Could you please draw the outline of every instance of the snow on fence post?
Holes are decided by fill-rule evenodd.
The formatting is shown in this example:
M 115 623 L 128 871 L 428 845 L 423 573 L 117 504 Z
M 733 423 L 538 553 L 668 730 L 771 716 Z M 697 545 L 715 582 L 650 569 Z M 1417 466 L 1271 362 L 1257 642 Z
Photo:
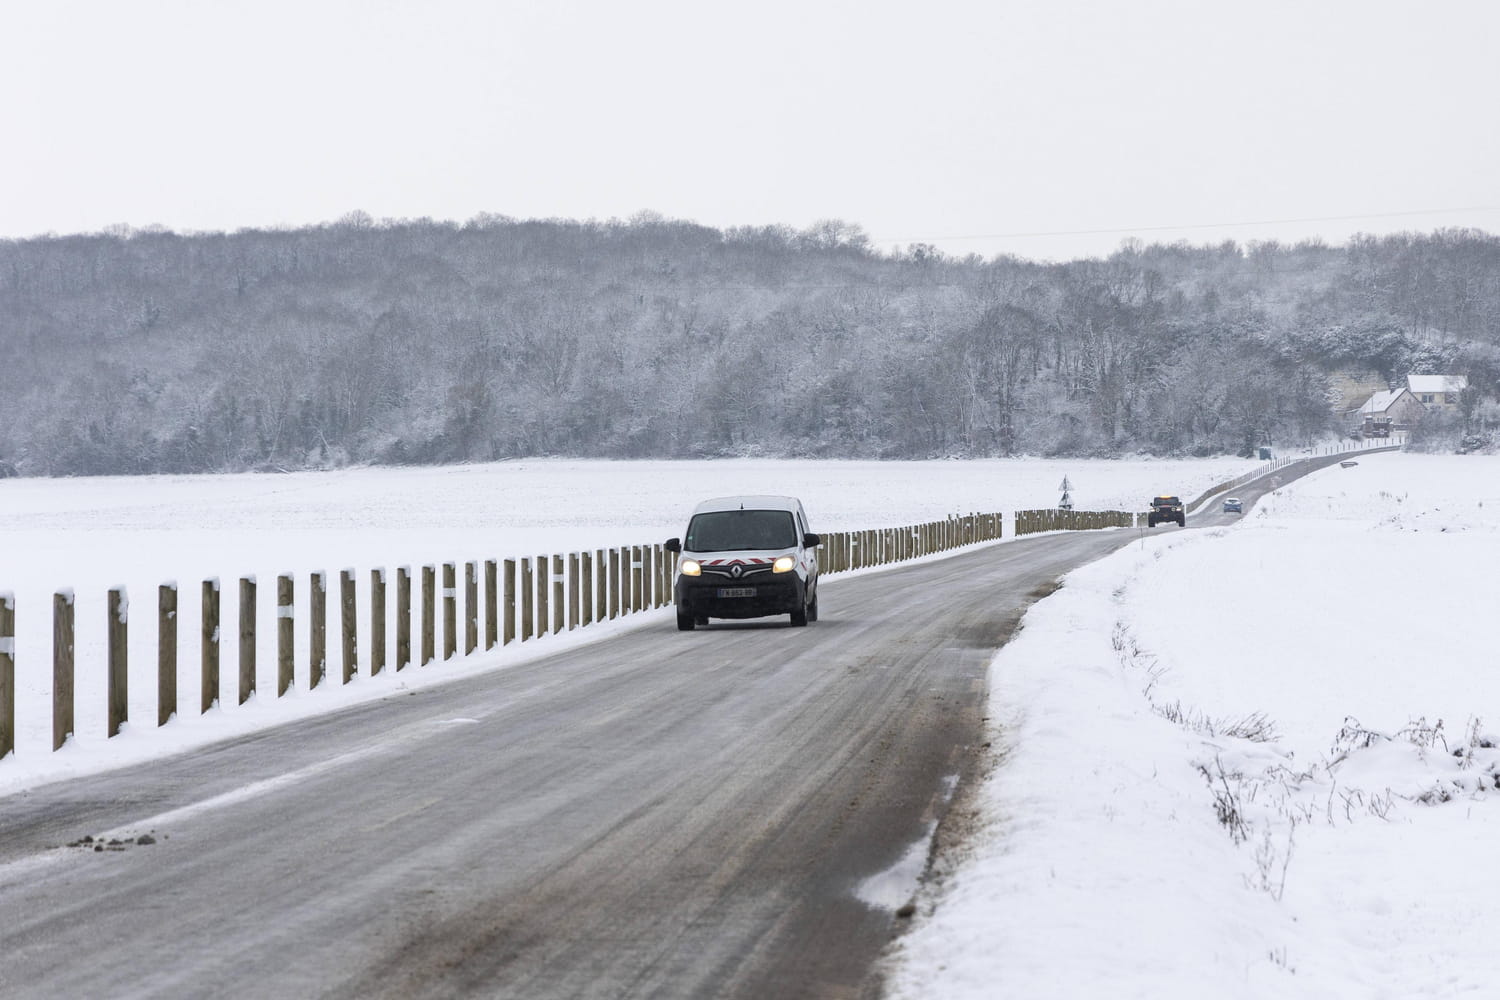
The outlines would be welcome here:
M 175 582 L 167 582 L 158 587 L 158 727 L 165 725 L 177 712 L 178 666 L 178 591 Z
M 496 647 L 498 640 L 498 617 L 499 599 L 497 590 L 498 576 L 497 562 L 493 559 L 485 560 L 485 650 Z
M 568 631 L 574 630 L 579 627 L 581 610 L 580 599 L 580 590 L 581 582 L 580 578 L 581 566 L 580 554 L 576 551 L 568 553 Z
M 256 580 L 254 576 L 245 576 L 239 580 L 239 674 L 238 703 L 243 704 L 255 694 L 256 686 Z
M 54 593 L 54 608 L 53 649 L 54 659 L 53 682 L 53 750 L 59 749 L 74 732 L 74 595 L 71 588 Z
M 411 582 L 410 567 L 401 565 L 397 571 L 396 622 L 396 663 L 395 668 L 398 672 L 411 664 Z
M 420 665 L 425 666 L 435 660 L 435 628 L 436 616 L 435 603 L 436 571 L 434 566 L 429 564 L 422 567 L 421 576 L 422 605 L 421 612 L 421 642 Z
M 585 626 L 594 622 L 594 605 L 592 589 L 593 585 L 593 564 L 592 553 L 588 550 L 584 550 L 579 554 L 580 572 L 579 592 L 580 602 L 580 624 Z
M 457 596 L 456 565 L 450 561 L 442 565 L 443 609 L 444 632 L 443 643 L 443 660 L 447 661 L 454 657 L 457 646 Z
M 535 599 L 534 585 L 531 557 L 522 557 L 520 561 L 518 586 L 521 602 L 520 640 L 524 642 L 533 636 Z
M 551 558 L 553 576 L 552 589 L 552 634 L 559 634 L 565 629 L 566 601 L 565 589 L 566 581 L 563 556 L 554 554 Z
M 327 616 L 326 603 L 327 589 L 326 572 L 315 571 L 311 573 L 309 593 L 310 645 L 309 690 L 315 690 L 325 678 L 327 656 L 326 633 Z
M 128 597 L 124 586 L 109 589 L 107 593 L 107 693 L 108 709 L 107 738 L 117 736 L 128 719 Z
M 14 595 L 8 592 L 0 592 L 0 761 L 15 750 L 15 648 L 14 644 L 15 624 L 14 616 L 15 608 Z
M 371 660 L 370 675 L 374 677 L 384 671 L 387 660 L 387 622 L 386 572 L 384 568 L 371 569 L 370 586 L 370 656 Z
M 340 573 L 341 594 L 342 654 L 342 684 L 349 684 L 357 673 L 357 611 L 354 576 L 352 568 L 345 568 Z
M 478 562 L 470 561 L 465 564 L 465 613 L 466 617 L 465 640 L 465 655 L 472 654 L 478 646 L 479 625 Z
M 220 583 L 218 577 L 202 581 L 201 595 L 200 672 L 200 714 L 208 712 L 219 700 L 220 658 Z
M 516 576 L 517 567 L 515 559 L 505 559 L 503 563 L 502 586 L 502 645 L 511 643 L 515 638 L 516 627 L 515 610 Z
M 278 697 L 284 696 L 294 683 L 295 616 L 294 581 L 291 574 L 280 574 L 277 579 L 276 609 L 278 646 L 278 672 L 277 693 Z

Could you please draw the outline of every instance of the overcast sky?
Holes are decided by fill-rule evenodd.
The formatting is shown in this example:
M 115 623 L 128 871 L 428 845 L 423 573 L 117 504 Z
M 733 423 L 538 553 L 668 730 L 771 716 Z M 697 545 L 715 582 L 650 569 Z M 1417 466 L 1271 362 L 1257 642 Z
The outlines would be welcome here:
M 1130 235 L 1149 241 L 1292 240 L 1466 225 L 1500 233 L 1500 4 L 1491 0 L 1256 0 L 1252 3 L 1175 0 L 758 0 L 754 3 L 429 0 L 0 0 L 0 238 L 96 231 L 115 225 L 194 231 L 319 224 L 359 209 L 377 218 L 469 219 L 478 214 L 622 220 L 644 210 L 720 227 L 842 219 L 859 225 L 882 247 L 930 242 L 951 253 L 1061 258 L 1109 253 Z

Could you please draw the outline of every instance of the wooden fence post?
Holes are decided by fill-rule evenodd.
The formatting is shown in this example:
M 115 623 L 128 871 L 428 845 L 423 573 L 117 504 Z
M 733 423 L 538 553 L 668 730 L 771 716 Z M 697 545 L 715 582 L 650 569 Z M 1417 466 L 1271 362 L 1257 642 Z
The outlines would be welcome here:
M 580 556 L 578 552 L 571 552 L 568 556 L 568 612 L 569 622 L 568 627 L 570 631 L 579 627 L 580 621 Z
M 479 620 L 478 593 L 478 563 L 471 561 L 466 563 L 465 574 L 465 610 L 466 618 L 465 641 L 465 655 L 471 654 L 478 648 Z
M 633 584 L 634 563 L 631 546 L 621 546 L 619 550 L 619 563 L 618 588 L 620 596 L 620 612 L 621 618 L 631 613 L 635 599 L 636 588 Z
M 220 699 L 220 583 L 218 578 L 203 580 L 201 595 L 201 646 L 200 714 L 209 711 Z
M 422 592 L 421 665 L 425 666 L 435 660 L 435 626 L 436 618 L 435 601 L 436 571 L 434 565 L 424 565 L 422 569 L 421 586 Z
M 386 572 L 383 567 L 371 570 L 370 585 L 370 656 L 371 662 L 370 675 L 374 677 L 384 671 L 387 660 L 387 621 Z
M 592 553 L 588 550 L 584 550 L 579 555 L 579 563 L 580 581 L 579 585 L 580 599 L 580 624 L 586 626 L 594 621 L 593 578 L 593 562 Z
M 521 601 L 521 619 L 520 640 L 524 642 L 532 637 L 535 620 L 534 616 L 535 598 L 531 557 L 523 557 L 520 561 L 520 571 L 519 586 Z
M 606 617 L 608 605 L 608 592 L 609 586 L 606 554 L 604 549 L 596 549 L 594 563 L 595 584 L 594 621 L 603 621 Z
M 621 566 L 621 557 L 619 548 L 608 549 L 609 578 L 608 618 L 612 620 L 620 615 L 622 606 L 620 588 L 619 584 L 622 577 Z
M 110 588 L 107 594 L 107 634 L 108 714 L 107 737 L 111 738 L 119 734 L 122 727 L 128 720 L 128 598 L 125 588 Z
M 352 569 L 345 569 L 340 572 L 341 593 L 342 645 L 342 683 L 349 684 L 357 674 L 357 610 L 354 578 Z
M 498 644 L 498 609 L 499 605 L 497 592 L 498 568 L 495 559 L 485 560 L 485 649 L 490 650 Z
M 555 554 L 551 559 L 553 576 L 552 589 L 552 634 L 559 634 L 565 630 L 566 624 L 566 599 L 565 592 L 566 580 L 563 557 Z
M 510 643 L 515 640 L 516 623 L 515 619 L 516 563 L 514 559 L 504 559 L 503 563 L 502 586 L 502 645 Z
M 536 623 L 535 634 L 539 637 L 548 633 L 550 577 L 550 559 L 544 555 L 538 555 L 534 564 L 536 576 Z
M 75 730 L 74 719 L 74 593 L 69 589 L 54 593 L 54 618 L 53 641 L 54 660 L 53 683 L 53 750 L 60 749 Z
M 276 615 L 277 619 L 278 666 L 277 697 L 283 697 L 294 685 L 295 658 L 295 619 L 294 580 L 291 574 L 280 574 L 277 579 Z
M 177 712 L 178 666 L 178 592 L 175 582 L 158 586 L 158 726 L 165 725 Z
M 325 571 L 315 571 L 311 573 L 309 591 L 310 645 L 309 690 L 315 690 L 326 676 L 327 645 L 326 640 L 327 612 L 326 608 L 327 586 Z
M 396 648 L 396 668 L 398 672 L 411 664 L 411 579 L 409 566 L 400 566 L 397 571 Z
M 0 592 L 0 761 L 15 750 L 15 709 L 16 699 L 15 676 L 15 603 L 13 593 Z
M 243 704 L 254 695 L 256 687 L 256 579 L 252 575 L 239 579 L 239 674 L 238 703 Z
M 443 644 L 443 661 L 453 659 L 457 646 L 457 596 L 456 567 L 454 563 L 448 562 L 443 564 L 442 570 L 444 635 Z
M 639 581 L 637 603 L 639 610 L 648 610 L 654 607 L 655 582 L 656 562 L 653 548 L 650 544 L 637 547 L 639 569 L 638 574 Z

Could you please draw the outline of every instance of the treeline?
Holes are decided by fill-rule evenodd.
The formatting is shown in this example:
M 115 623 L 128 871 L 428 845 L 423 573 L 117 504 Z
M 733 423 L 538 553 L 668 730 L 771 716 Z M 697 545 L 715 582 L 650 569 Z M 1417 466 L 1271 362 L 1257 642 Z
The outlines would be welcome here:
M 1348 244 L 1126 245 L 1108 258 L 1053 265 L 1014 259 L 952 258 L 920 244 L 895 255 L 875 251 L 859 228 L 844 223 L 721 230 L 647 215 L 610 223 L 480 217 L 463 224 L 376 221 L 357 213 L 333 224 L 306 229 L 184 235 L 153 229 L 0 242 L 0 462 L 24 474 L 57 475 L 301 468 L 353 463 L 438 463 L 526 456 L 683 457 L 746 455 L 889 457 L 1244 453 L 1258 443 L 1302 444 L 1336 430 L 1330 373 L 1368 366 L 1394 382 L 1410 372 L 1462 372 L 1491 397 L 1500 373 L 1500 239 L 1473 230 L 1357 239 Z

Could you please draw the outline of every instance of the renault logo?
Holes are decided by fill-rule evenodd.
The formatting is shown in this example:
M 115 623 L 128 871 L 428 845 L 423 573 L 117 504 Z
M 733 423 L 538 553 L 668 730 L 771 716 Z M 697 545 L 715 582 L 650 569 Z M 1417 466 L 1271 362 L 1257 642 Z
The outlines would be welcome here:
M 731 577 L 738 578 L 743 574 L 742 566 L 738 564 L 734 564 L 730 569 Z

